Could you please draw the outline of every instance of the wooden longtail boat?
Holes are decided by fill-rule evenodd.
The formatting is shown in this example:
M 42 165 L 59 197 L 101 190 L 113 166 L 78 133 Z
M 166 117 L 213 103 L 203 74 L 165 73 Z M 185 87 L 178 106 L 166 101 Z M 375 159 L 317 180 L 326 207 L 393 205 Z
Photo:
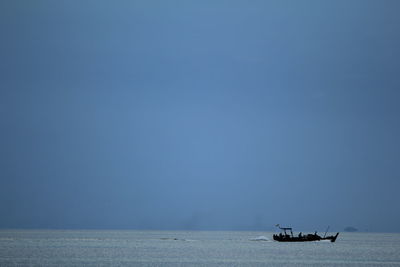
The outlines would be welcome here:
M 275 241 L 284 242 L 302 242 L 313 241 L 330 240 L 331 242 L 335 242 L 339 234 L 340 233 L 336 233 L 336 235 L 328 236 L 326 236 L 327 231 L 326 231 L 324 236 L 323 237 L 319 236 L 316 231 L 314 234 L 306 234 L 304 235 L 300 232 L 298 236 L 293 235 L 293 233 L 292 228 L 286 227 L 280 227 L 279 225 L 275 225 L 282 231 L 279 235 L 274 233 L 273 238 Z

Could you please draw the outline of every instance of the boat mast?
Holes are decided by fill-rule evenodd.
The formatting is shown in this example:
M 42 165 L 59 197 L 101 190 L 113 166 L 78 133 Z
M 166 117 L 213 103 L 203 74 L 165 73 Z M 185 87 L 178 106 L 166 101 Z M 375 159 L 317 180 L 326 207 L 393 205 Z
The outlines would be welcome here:
M 325 238 L 328 231 L 330 227 L 331 226 L 328 226 L 325 233 L 323 238 Z

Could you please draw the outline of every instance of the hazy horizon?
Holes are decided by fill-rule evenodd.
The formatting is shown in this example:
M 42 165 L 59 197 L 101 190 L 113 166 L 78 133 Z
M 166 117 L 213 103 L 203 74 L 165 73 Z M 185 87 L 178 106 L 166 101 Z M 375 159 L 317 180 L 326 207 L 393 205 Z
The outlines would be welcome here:
M 115 1 L 7 1 L 0 1 L 0 69 L 0 228 L 115 229 L 202 229 L 273 230 L 276 223 L 300 230 L 325 230 L 328 225 L 337 232 L 350 225 L 361 231 L 398 232 L 400 223 L 400 167 L 400 34 L 400 1 L 313 1 Z

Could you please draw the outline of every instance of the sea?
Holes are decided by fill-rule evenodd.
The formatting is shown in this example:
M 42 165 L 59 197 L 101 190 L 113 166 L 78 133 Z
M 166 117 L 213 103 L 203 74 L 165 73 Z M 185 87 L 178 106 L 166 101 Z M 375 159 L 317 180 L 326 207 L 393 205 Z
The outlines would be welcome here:
M 0 266 L 154 266 L 400 266 L 400 233 L 341 233 L 335 243 L 324 241 L 297 243 L 283 243 L 272 241 L 272 232 L 228 231 L 151 231 L 107 230 L 0 230 Z

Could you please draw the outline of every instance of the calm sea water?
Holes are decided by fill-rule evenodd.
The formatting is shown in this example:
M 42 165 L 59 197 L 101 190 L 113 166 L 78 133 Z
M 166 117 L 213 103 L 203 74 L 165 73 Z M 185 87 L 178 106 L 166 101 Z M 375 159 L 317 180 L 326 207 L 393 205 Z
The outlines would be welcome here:
M 336 242 L 281 243 L 272 241 L 257 241 L 257 237 L 264 236 L 272 240 L 272 233 L 260 232 L 228 231 L 90 231 L 14 230 L 0 230 L 0 266 L 400 266 L 400 234 L 364 233 L 341 233 Z

